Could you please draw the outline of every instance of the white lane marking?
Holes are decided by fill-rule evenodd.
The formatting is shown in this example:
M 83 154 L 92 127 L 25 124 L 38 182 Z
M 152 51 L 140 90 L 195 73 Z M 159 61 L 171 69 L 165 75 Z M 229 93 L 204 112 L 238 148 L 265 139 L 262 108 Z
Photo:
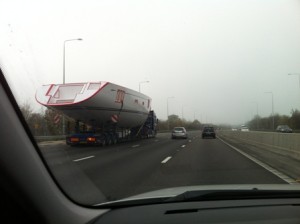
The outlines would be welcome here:
M 133 145 L 132 148 L 139 147 L 141 145 Z
M 60 145 L 65 144 L 65 141 L 50 141 L 48 142 L 44 142 L 38 143 L 39 146 L 43 146 L 56 145 Z
M 173 157 L 170 156 L 166 158 L 160 163 L 165 163 L 169 161 L 167 160 L 169 160 Z
M 153 142 L 158 142 L 159 140 L 158 139 Z
M 264 168 L 278 177 L 289 184 L 299 184 L 298 182 L 284 174 L 275 169 L 264 163 L 251 156 L 237 148 L 228 143 L 222 139 L 218 137 L 217 138 L 230 147 L 246 157 L 254 162 Z
M 90 156 L 86 157 L 74 160 L 72 161 L 76 162 L 88 159 L 95 157 L 96 156 Z
M 185 145 L 180 146 L 183 148 L 187 146 Z

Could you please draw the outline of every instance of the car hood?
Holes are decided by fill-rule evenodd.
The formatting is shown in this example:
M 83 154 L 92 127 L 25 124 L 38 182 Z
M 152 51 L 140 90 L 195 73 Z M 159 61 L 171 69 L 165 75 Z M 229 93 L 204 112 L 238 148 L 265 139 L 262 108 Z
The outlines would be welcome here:
M 187 191 L 195 191 L 204 190 L 202 191 L 211 190 L 250 190 L 254 188 L 256 188 L 259 190 L 300 190 L 300 184 L 295 184 L 291 185 L 287 184 L 264 184 L 258 185 L 254 184 L 252 185 L 209 185 L 191 186 L 187 186 L 171 188 L 167 188 L 154 191 L 152 191 L 126 198 L 125 200 L 149 198 L 150 197 L 169 197 L 176 196 L 183 193 Z
M 206 185 L 186 186 L 171 188 L 166 188 L 148 192 L 132 196 L 119 200 L 95 205 L 95 206 L 108 204 L 118 202 L 124 202 L 140 200 L 148 199 L 163 198 L 168 198 L 175 197 L 188 191 L 212 191 L 217 190 L 215 191 L 238 190 L 251 190 L 255 189 L 260 190 L 278 190 L 293 191 L 300 190 L 300 184 L 295 183 L 297 184 L 254 184 L 246 185 L 248 184 L 238 185 Z

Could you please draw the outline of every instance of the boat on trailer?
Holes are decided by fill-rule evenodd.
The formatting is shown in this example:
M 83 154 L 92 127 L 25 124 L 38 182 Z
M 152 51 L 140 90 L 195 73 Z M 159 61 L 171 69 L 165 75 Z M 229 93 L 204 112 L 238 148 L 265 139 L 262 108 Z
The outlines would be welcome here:
M 36 93 L 36 101 L 47 107 L 58 111 L 67 116 L 83 123 L 97 127 L 104 127 L 113 124 L 117 124 L 119 128 L 131 128 L 143 125 L 146 120 L 151 109 L 151 98 L 137 91 L 109 82 L 103 81 L 99 82 L 69 83 L 65 84 L 50 84 L 41 86 Z

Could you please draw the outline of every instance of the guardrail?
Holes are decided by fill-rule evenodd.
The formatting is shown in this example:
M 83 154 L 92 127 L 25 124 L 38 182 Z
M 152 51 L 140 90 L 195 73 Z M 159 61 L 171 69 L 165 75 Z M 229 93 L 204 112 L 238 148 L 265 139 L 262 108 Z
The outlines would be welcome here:
M 58 135 L 54 136 L 34 136 L 34 137 L 37 142 L 52 141 L 65 140 L 66 136 L 64 135 Z

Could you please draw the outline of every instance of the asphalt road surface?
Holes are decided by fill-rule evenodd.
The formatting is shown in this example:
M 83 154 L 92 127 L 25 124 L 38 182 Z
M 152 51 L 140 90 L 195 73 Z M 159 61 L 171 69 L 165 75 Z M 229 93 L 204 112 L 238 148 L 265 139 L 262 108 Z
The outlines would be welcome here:
M 155 138 L 141 140 L 132 142 L 122 143 L 116 145 L 105 147 L 91 147 L 85 146 L 75 147 L 71 147 L 59 142 L 39 145 L 42 151 L 45 159 L 61 187 L 73 198 L 81 203 L 92 204 L 96 204 L 104 200 L 115 200 L 149 191 L 178 186 L 224 184 L 286 184 L 286 182 L 256 163 L 230 147 L 218 139 L 202 139 L 200 131 L 189 132 L 189 139 L 171 139 L 169 133 L 161 133 Z

